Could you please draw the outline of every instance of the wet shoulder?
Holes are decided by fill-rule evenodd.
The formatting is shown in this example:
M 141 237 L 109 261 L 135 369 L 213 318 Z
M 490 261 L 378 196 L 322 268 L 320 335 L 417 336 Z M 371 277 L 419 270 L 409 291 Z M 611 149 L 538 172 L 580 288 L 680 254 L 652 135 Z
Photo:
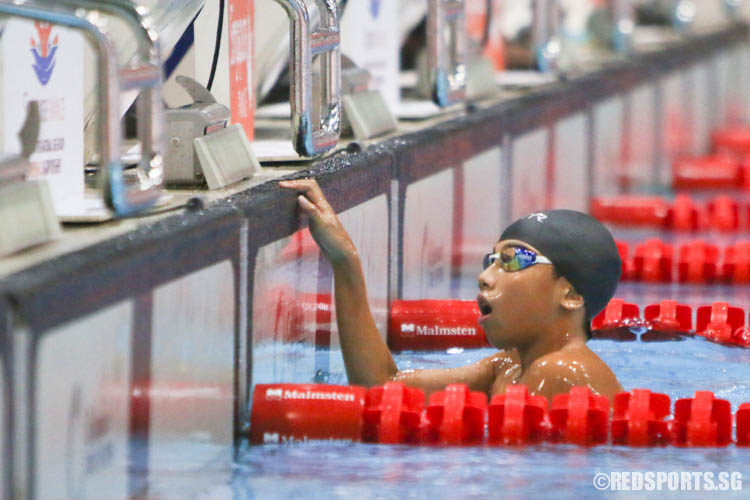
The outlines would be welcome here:
M 554 395 L 568 392 L 573 386 L 587 386 L 594 392 L 605 395 L 611 400 L 621 388 L 614 374 L 606 364 L 584 344 L 573 346 L 542 356 L 531 364 L 523 373 L 520 382 L 526 384 L 532 393 L 540 393 L 551 399 Z

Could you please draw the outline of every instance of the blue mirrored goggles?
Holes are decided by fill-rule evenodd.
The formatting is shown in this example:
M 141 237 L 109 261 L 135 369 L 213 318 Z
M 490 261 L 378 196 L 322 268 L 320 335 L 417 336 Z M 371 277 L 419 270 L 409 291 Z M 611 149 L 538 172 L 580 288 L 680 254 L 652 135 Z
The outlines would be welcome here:
M 533 251 L 519 246 L 510 246 L 498 253 L 487 254 L 484 258 L 483 265 L 485 270 L 497 262 L 505 272 L 513 272 L 520 271 L 536 264 L 552 264 L 552 262 L 544 256 L 538 255 Z

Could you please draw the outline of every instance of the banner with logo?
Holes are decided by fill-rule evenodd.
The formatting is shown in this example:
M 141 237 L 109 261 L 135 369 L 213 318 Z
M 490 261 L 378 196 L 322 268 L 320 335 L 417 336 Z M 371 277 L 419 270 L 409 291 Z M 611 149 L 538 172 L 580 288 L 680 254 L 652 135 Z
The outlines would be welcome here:
M 341 49 L 343 54 L 349 57 L 361 68 L 368 70 L 372 76 L 372 88 L 380 91 L 391 110 L 397 109 L 400 98 L 399 77 L 399 0 L 349 0 L 341 24 Z
M 487 0 L 465 0 L 466 10 L 467 36 L 472 43 L 478 46 L 484 41 L 486 33 L 487 38 L 483 53 L 486 57 L 492 61 L 496 71 L 505 69 L 504 54 L 504 44 L 502 30 L 503 0 L 493 0 L 488 4 Z M 488 5 L 491 10 L 488 13 Z
M 18 154 L 21 150 L 18 133 L 24 122 L 29 101 L 36 100 L 40 103 L 41 126 L 36 151 L 31 158 L 32 168 L 28 175 L 29 179 L 42 178 L 47 180 L 56 206 L 64 200 L 83 197 L 84 187 L 83 148 L 83 57 L 84 41 L 80 33 L 47 23 L 9 20 L 0 36 L 1 54 L 0 66 L 1 70 L 0 88 L 2 111 L 0 119 L 0 144 L 2 155 Z
M 211 92 L 218 102 L 230 108 L 232 124 L 241 124 L 249 139 L 253 140 L 254 128 L 255 94 L 253 85 L 254 51 L 253 27 L 254 23 L 254 0 L 227 0 L 224 12 L 221 43 Z M 219 2 L 207 2 L 190 29 L 193 35 L 190 47 L 186 51 L 169 79 L 165 82 L 165 100 L 172 108 L 190 103 L 181 87 L 175 83 L 175 76 L 183 75 L 194 79 L 203 85 L 208 83 L 216 46 L 217 25 L 220 13 Z

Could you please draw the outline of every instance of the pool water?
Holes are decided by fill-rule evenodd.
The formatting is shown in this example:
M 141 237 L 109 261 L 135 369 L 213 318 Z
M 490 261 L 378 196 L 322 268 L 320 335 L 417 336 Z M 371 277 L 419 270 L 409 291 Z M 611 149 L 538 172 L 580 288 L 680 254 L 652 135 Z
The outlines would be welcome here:
M 149 462 L 149 498 L 302 498 L 309 499 L 356 498 L 516 498 L 523 499 L 539 497 L 574 498 L 600 497 L 604 493 L 626 497 L 704 498 L 708 496 L 747 498 L 750 491 L 750 447 L 698 448 L 635 448 L 608 445 L 589 448 L 548 443 L 521 447 L 486 446 L 452 447 L 325 443 L 252 446 L 243 440 L 231 460 L 221 460 L 189 476 L 181 471 L 190 470 L 191 442 L 176 448 L 165 459 Z M 592 340 L 588 344 L 612 369 L 625 389 L 646 388 L 669 395 L 673 406 L 676 399 L 690 397 L 698 390 L 708 390 L 731 403 L 733 414 L 743 402 L 750 402 L 750 350 L 713 343 L 699 337 L 688 336 L 678 341 L 657 342 Z M 317 350 L 308 343 L 282 343 L 269 341 L 253 345 L 253 384 L 281 382 L 347 384 L 340 350 Z M 602 492 L 593 485 L 596 474 L 618 472 L 714 472 L 741 472 L 745 491 L 668 491 L 666 484 L 661 491 Z M 669 298 L 695 307 L 718 300 L 745 307 L 750 306 L 750 287 L 737 286 L 622 283 L 615 295 L 642 307 Z M 469 364 L 493 353 L 494 349 L 452 350 L 437 352 L 409 352 L 393 355 L 400 369 L 442 368 Z
M 732 445 L 722 448 L 633 448 L 607 445 L 590 448 L 546 443 L 522 447 L 473 446 L 469 447 L 400 446 L 363 444 L 304 444 L 251 446 L 243 441 L 232 463 L 220 463 L 189 477 L 183 477 L 174 463 L 151 463 L 153 477 L 158 477 L 158 484 L 152 482 L 150 490 L 156 497 L 233 498 L 365 498 L 530 498 L 553 495 L 557 498 L 601 496 L 593 483 L 595 474 L 622 471 L 685 472 L 740 472 L 747 483 L 745 490 L 712 492 L 728 498 L 746 498 L 750 489 L 750 449 Z M 591 340 L 588 345 L 611 367 L 626 390 L 645 388 L 668 394 L 673 402 L 678 398 L 691 397 L 696 390 L 712 390 L 717 397 L 729 399 L 734 413 L 742 402 L 750 402 L 750 350 L 720 345 L 696 337 L 680 341 L 658 342 L 622 342 L 607 340 Z M 302 344 L 256 345 L 254 375 L 256 383 L 268 382 L 280 375 L 278 363 L 286 366 L 283 381 L 312 383 L 309 370 L 293 372 L 293 366 L 310 366 L 316 353 L 310 346 Z M 491 354 L 493 349 L 465 350 L 453 349 L 448 352 L 402 353 L 395 356 L 399 368 L 437 368 L 468 364 Z M 316 379 L 335 384 L 345 383 L 341 353 L 333 350 L 330 354 L 330 372 L 317 374 Z M 707 491 L 640 491 L 615 493 L 626 496 L 706 497 Z

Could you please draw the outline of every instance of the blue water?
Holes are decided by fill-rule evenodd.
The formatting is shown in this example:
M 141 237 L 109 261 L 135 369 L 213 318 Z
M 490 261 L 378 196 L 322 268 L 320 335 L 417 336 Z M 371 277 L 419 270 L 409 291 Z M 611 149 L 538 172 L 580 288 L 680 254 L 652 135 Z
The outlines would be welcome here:
M 213 487 L 205 483 L 211 474 L 201 474 L 206 498 L 421 498 L 533 498 L 537 496 L 572 497 L 597 497 L 603 494 L 592 485 L 597 472 L 630 471 L 679 472 L 684 471 L 741 472 L 746 483 L 745 494 L 740 491 L 712 492 L 723 497 L 746 498 L 750 489 L 750 448 L 687 449 L 670 447 L 641 449 L 607 445 L 590 448 L 548 444 L 517 448 L 480 446 L 468 447 L 393 446 L 362 444 L 326 444 L 250 446 L 243 443 L 231 468 L 231 480 L 220 476 Z M 588 342 L 592 349 L 608 363 L 626 389 L 647 388 L 667 394 L 673 399 L 692 396 L 696 390 L 709 390 L 731 402 L 733 413 L 742 402 L 750 402 L 750 350 L 719 345 L 700 338 L 693 338 L 682 341 L 650 343 L 595 340 Z M 309 345 L 269 345 L 256 346 L 254 373 L 257 384 L 271 380 L 281 364 L 286 365 L 283 381 L 312 382 L 309 369 L 297 373 L 287 362 L 300 367 L 313 365 L 315 354 Z M 467 350 L 454 349 L 449 352 L 400 354 L 395 357 L 400 368 L 435 368 L 468 364 L 492 353 L 493 349 Z M 345 383 L 340 352 L 330 352 L 330 373 L 317 375 L 330 383 Z M 617 492 L 622 496 L 656 496 L 705 498 L 708 491 Z M 271 361 L 270 350 L 276 354 L 276 361 Z
M 150 462 L 149 498 L 303 498 L 307 499 L 500 498 L 598 498 L 604 495 L 631 498 L 746 498 L 750 497 L 750 449 L 731 445 L 724 448 L 634 448 L 607 445 L 589 448 L 567 445 L 544 444 L 517 448 L 481 446 L 467 447 L 398 446 L 355 443 L 275 445 L 253 446 L 241 441 L 233 460 L 218 461 L 188 475 L 194 450 L 189 443 L 174 449 L 174 459 Z M 743 402 L 750 402 L 750 350 L 717 344 L 697 337 L 671 342 L 619 342 L 607 340 L 590 340 L 589 345 L 613 370 L 625 389 L 644 388 L 668 394 L 672 401 L 692 396 L 696 390 L 709 390 L 730 402 L 734 413 Z M 347 384 L 340 351 L 317 351 L 307 343 L 285 344 L 270 342 L 253 345 L 253 384 L 279 382 Z M 598 473 L 628 472 L 687 472 L 741 472 L 745 491 L 670 491 L 667 484 L 659 491 L 598 491 L 592 482 Z M 615 294 L 642 307 L 670 297 L 693 307 L 719 300 L 746 307 L 750 306 L 750 287 L 623 283 Z M 493 353 L 493 349 L 469 350 L 453 349 L 447 352 L 403 353 L 394 356 L 400 369 L 440 368 L 469 364 Z

